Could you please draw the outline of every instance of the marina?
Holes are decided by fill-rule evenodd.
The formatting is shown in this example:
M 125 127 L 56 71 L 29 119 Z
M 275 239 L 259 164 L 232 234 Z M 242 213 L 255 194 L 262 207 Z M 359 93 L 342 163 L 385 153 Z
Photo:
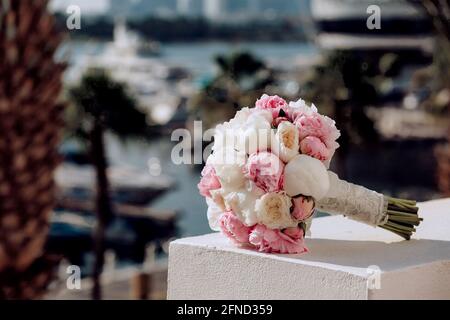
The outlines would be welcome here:
M 450 79 L 448 5 L 437 1 L 329 0 L 145 0 L 123 1 L 49 0 L 26 5 L 17 1 L 0 1 L 0 147 L 0 299 L 119 299 L 233 298 L 364 298 L 408 296 L 412 291 L 400 290 L 393 270 L 409 280 L 412 265 L 422 268 L 412 296 L 448 296 L 448 288 L 432 281 L 448 275 L 430 262 L 448 257 L 446 223 L 438 214 L 448 204 L 441 197 L 450 195 L 450 146 L 449 141 Z M 223 166 L 215 156 L 207 163 L 214 128 L 221 123 L 232 128 L 230 137 L 246 144 L 227 148 L 227 141 L 216 146 L 215 153 L 243 155 L 233 167 Z M 269 311 L 255 305 L 241 304 L 217 309 L 181 303 L 178 314 L 209 317 L 219 313 L 236 314 Z M 381 266 L 388 287 L 376 293 L 366 286 L 367 265 Z M 259 127 L 270 128 L 270 145 L 250 150 L 246 145 Z M 268 157 L 281 164 L 271 178 L 262 173 L 260 161 Z M 336 206 L 340 200 L 350 202 L 338 210 Z M 430 220 L 423 208 L 436 213 Z M 359 222 L 378 227 L 366 230 Z M 350 223 L 337 214 L 356 220 Z

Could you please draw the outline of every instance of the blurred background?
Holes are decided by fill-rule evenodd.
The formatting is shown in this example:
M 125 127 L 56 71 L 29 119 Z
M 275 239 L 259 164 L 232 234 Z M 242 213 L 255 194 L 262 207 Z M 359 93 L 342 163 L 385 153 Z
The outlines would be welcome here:
M 450 155 L 448 151 L 450 92 L 450 5 L 448 1 L 254 0 L 62 0 L 28 1 L 0 0 L 0 163 L 0 283 L 4 284 L 0 298 L 91 299 L 165 299 L 168 243 L 175 238 L 209 233 L 205 202 L 196 189 L 202 165 L 174 163 L 171 159 L 172 148 L 179 142 L 170 140 L 173 130 L 184 127 L 192 132 L 192 144 L 207 146 L 207 142 L 194 141 L 193 122 L 203 120 L 203 131 L 229 119 L 243 106 L 250 106 L 264 93 L 281 95 L 288 100 L 304 99 L 315 104 L 321 112 L 334 118 L 341 133 L 340 146 L 331 166 L 342 178 L 392 196 L 423 201 L 450 195 Z M 72 264 L 80 267 L 80 289 L 73 274 L 66 268 Z

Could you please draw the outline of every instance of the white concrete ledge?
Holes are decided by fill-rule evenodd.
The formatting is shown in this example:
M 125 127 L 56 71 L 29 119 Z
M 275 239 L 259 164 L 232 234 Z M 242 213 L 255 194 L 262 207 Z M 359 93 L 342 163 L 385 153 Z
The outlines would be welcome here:
M 168 298 L 173 299 L 450 299 L 450 199 L 443 199 L 420 204 L 421 215 L 425 218 L 413 239 L 409 241 L 403 241 L 397 236 L 379 228 L 374 228 L 340 217 L 328 217 L 315 219 L 312 226 L 312 237 L 306 240 L 311 253 L 299 255 L 282 255 L 266 254 L 247 249 L 236 248 L 218 233 L 176 240 L 170 244 L 169 261 Z

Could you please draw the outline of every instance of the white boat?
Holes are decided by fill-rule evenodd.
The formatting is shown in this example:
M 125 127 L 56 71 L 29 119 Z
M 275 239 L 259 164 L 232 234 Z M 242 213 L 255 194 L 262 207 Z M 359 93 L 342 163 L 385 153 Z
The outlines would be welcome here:
M 71 82 L 78 82 L 89 69 L 99 69 L 107 71 L 110 76 L 117 81 L 124 83 L 132 96 L 136 99 L 138 106 L 148 117 L 148 122 L 159 125 L 163 125 L 170 121 L 178 107 L 181 99 L 193 90 L 191 81 L 184 81 L 189 79 L 189 74 L 186 69 L 180 74 L 180 66 L 173 66 L 163 63 L 159 58 L 141 55 L 143 44 L 142 38 L 137 34 L 127 29 L 124 23 L 117 21 L 114 31 L 114 41 L 107 43 L 104 50 L 78 59 L 78 64 L 71 67 Z
M 119 203 L 126 204 L 147 204 L 155 198 L 168 190 L 174 183 L 173 179 L 165 175 L 153 176 L 148 172 L 131 167 L 121 166 L 112 166 L 107 169 L 107 173 L 110 183 L 112 200 Z M 58 198 L 60 202 L 70 199 L 78 199 L 81 201 L 88 201 L 92 202 L 95 196 L 95 171 L 93 167 L 89 165 L 82 166 L 67 164 L 63 164 L 56 169 L 55 177 L 58 193 Z

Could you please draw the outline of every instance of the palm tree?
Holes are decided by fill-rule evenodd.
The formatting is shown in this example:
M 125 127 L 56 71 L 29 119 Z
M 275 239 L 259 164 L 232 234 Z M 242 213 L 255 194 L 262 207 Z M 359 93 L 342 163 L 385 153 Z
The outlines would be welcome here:
M 430 19 L 433 27 L 436 38 L 435 40 L 434 61 L 435 66 L 433 69 L 437 82 L 437 90 L 444 88 L 449 88 L 450 78 L 450 22 L 449 24 L 450 16 L 450 1 L 446 0 L 443 1 L 439 0 L 407 0 L 416 7 Z
M 450 26 L 449 22 L 450 16 L 450 1 L 428 0 L 408 0 L 431 19 L 435 36 L 433 65 L 429 73 L 433 81 L 433 91 L 430 96 L 423 104 L 432 108 L 438 106 L 438 110 L 443 111 L 447 116 L 450 112 L 450 104 L 448 96 L 448 92 L 450 92 Z M 447 138 L 447 143 L 439 145 L 435 148 L 435 154 L 437 161 L 437 181 L 439 190 L 446 196 L 450 195 L 450 134 L 450 129 L 449 127 Z M 438 99 L 443 96 L 445 99 Z
M 347 156 L 351 147 L 357 145 L 376 145 L 379 138 L 373 122 L 365 113 L 364 107 L 378 104 L 383 82 L 397 76 L 401 66 L 401 60 L 397 55 L 389 53 L 378 53 L 358 52 L 336 50 L 328 52 L 325 56 L 323 63 L 314 67 L 304 85 L 303 89 L 306 100 L 312 101 L 320 107 L 322 113 L 331 115 L 336 121 L 341 133 L 339 140 L 340 147 L 336 154 L 336 169 L 340 176 L 345 177 L 346 173 L 345 164 Z
M 44 253 L 44 247 L 48 233 L 50 218 L 54 202 L 54 189 L 53 172 L 59 161 L 57 150 L 61 130 L 63 126 L 62 114 L 63 108 L 58 99 L 61 88 L 61 77 L 65 66 L 55 62 L 53 58 L 62 36 L 56 29 L 52 15 L 47 12 L 47 0 L 11 1 L 0 1 L 0 299 L 33 299 L 43 294 L 52 277 L 53 259 Z
M 238 52 L 230 55 L 219 55 L 215 60 L 217 66 L 219 71 L 215 77 L 208 82 L 200 92 L 189 101 L 189 105 L 192 116 L 203 121 L 203 125 L 205 129 L 211 128 L 216 124 L 230 119 L 242 106 L 249 106 L 261 96 L 274 82 L 274 78 L 273 71 L 267 67 L 264 63 L 249 53 L 243 52 Z
M 96 187 L 97 193 L 96 200 L 97 222 L 94 236 L 95 250 L 95 261 L 93 278 L 94 282 L 92 299 L 101 299 L 100 277 L 104 261 L 105 239 L 105 229 L 114 216 L 111 205 L 107 169 L 107 163 L 104 136 L 106 129 L 114 132 L 121 137 L 126 137 L 134 135 L 147 136 L 148 128 L 145 114 L 136 109 L 135 101 L 128 95 L 123 85 L 114 81 L 105 73 L 101 71 L 94 71 L 85 75 L 78 86 L 70 90 L 70 96 L 77 108 L 77 116 L 78 122 L 76 126 L 79 136 L 86 138 L 90 147 L 91 160 L 96 170 Z

